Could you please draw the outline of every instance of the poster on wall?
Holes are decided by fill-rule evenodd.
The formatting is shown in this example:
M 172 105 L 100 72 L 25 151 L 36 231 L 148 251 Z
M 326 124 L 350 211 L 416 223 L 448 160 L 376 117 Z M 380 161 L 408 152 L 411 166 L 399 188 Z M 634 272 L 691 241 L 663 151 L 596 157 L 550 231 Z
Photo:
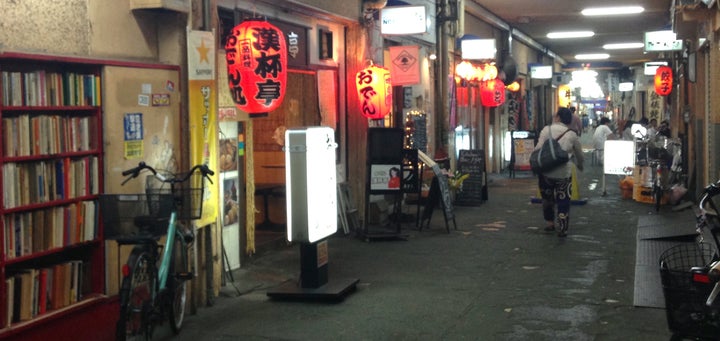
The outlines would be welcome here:
M 144 152 L 144 145 L 143 141 L 144 137 L 144 133 L 142 113 L 126 113 L 123 119 L 124 131 L 124 155 L 125 159 L 138 159 L 143 158 Z
M 413 46 L 393 46 L 389 48 L 391 61 L 390 70 L 392 82 L 393 86 L 420 84 L 419 46 L 415 45 Z
M 222 220 L 223 226 L 228 226 L 237 223 L 239 220 L 239 209 L 237 185 L 238 177 L 227 177 L 223 179 L 223 215 Z
M 203 198 L 203 208 L 201 218 L 195 222 L 197 228 L 216 222 L 220 196 L 219 192 L 217 148 L 219 144 L 217 130 L 217 83 L 215 77 L 215 53 L 216 49 L 214 32 L 206 31 L 196 31 L 188 29 L 187 39 L 188 67 L 188 100 L 190 148 L 190 165 L 205 164 L 211 169 L 215 171 L 215 175 L 211 177 L 213 183 L 206 183 Z M 199 186 L 198 183 L 191 186 Z
M 219 165 L 218 170 L 221 172 L 236 171 L 238 167 L 237 161 L 238 157 L 238 140 L 235 138 L 224 138 L 220 139 L 219 156 Z
M 648 120 L 656 119 L 659 122 L 663 120 L 662 116 L 663 108 L 663 97 L 657 94 L 654 90 L 655 89 L 651 89 L 647 91 L 647 95 L 646 97 L 648 102 L 647 105 L 648 110 L 647 111 L 647 116 Z M 639 119 L 639 116 L 634 119 Z

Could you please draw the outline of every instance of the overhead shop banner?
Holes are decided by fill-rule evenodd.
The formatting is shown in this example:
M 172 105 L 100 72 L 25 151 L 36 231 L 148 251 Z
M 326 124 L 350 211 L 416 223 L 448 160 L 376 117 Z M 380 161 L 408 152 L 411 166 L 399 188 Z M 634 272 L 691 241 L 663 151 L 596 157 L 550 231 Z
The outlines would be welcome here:
M 420 84 L 419 46 L 415 45 L 416 46 L 396 46 L 390 47 L 391 66 L 390 69 L 391 77 L 393 86 L 410 85 Z
M 214 32 L 206 31 L 196 31 L 188 29 L 187 37 L 188 65 L 188 97 L 190 148 L 190 165 L 205 164 L 216 173 L 212 178 L 212 184 L 206 182 L 203 197 L 203 208 L 201 218 L 196 222 L 196 226 L 201 227 L 215 222 L 219 205 L 219 190 L 217 152 L 218 141 L 217 124 L 217 102 L 218 96 L 215 65 L 216 57 L 215 37 Z M 200 184 L 192 184 L 193 188 Z

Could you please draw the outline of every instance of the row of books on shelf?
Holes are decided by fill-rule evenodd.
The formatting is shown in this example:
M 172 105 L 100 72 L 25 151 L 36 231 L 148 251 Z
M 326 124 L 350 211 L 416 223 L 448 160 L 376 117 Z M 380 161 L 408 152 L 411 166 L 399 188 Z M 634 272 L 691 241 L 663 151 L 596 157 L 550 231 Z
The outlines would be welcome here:
M 85 294 L 89 293 L 89 263 L 77 260 L 67 262 L 47 267 L 18 270 L 15 274 L 10 274 L 5 280 L 5 286 L 7 297 L 6 318 L 2 323 L 6 326 L 15 323 L 30 320 L 45 313 L 71 305 L 82 300 Z
M 15 117 L 3 117 L 2 122 L 3 128 L 2 132 L 3 152 L 5 157 L 15 157 L 37 155 L 52 155 L 62 153 L 88 151 L 93 147 L 91 143 L 94 131 L 92 124 L 95 118 L 86 116 L 36 115 L 23 114 Z
M 29 162 L 11 162 L 3 164 L 3 202 L 6 209 L 58 200 L 68 199 L 99 194 L 99 161 L 97 156 L 89 156 L 74 159 L 70 158 Z
M 10 71 L 2 71 L 2 106 L 101 106 L 100 83 L 100 75 L 70 72 L 48 72 L 44 70 L 37 70 L 28 72 Z
M 83 201 L 63 206 L 59 206 L 27 212 L 7 214 L 3 217 L 4 241 L 3 245 L 6 260 L 29 255 L 36 253 L 60 248 L 80 243 L 94 240 L 98 233 L 98 207 L 96 201 Z

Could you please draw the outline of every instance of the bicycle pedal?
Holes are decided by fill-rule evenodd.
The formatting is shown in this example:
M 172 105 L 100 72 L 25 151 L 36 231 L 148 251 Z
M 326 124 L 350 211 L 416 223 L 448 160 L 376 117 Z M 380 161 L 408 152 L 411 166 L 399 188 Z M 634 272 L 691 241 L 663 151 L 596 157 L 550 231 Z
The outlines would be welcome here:
M 190 272 L 180 272 L 175 274 L 176 279 L 183 280 L 192 280 L 194 277 L 194 273 Z

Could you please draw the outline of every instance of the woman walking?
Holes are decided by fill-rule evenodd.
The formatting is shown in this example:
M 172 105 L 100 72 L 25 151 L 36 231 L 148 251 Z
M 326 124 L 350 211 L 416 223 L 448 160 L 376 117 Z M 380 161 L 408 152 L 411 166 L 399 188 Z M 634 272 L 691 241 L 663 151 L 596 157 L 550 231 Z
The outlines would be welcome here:
M 573 162 L 581 172 L 583 168 L 583 158 L 582 147 L 578 135 L 569 127 L 572 121 L 572 112 L 567 108 L 560 108 L 554 117 L 553 124 L 545 127 L 541 132 L 535 149 L 539 149 L 548 138 L 557 139 L 562 149 L 570 155 L 570 161 L 554 169 L 538 175 L 538 182 L 542 200 L 543 216 L 546 222 L 545 231 L 549 232 L 556 231 L 559 237 L 566 237 L 569 224 L 569 219 L 571 195 L 571 178 Z

